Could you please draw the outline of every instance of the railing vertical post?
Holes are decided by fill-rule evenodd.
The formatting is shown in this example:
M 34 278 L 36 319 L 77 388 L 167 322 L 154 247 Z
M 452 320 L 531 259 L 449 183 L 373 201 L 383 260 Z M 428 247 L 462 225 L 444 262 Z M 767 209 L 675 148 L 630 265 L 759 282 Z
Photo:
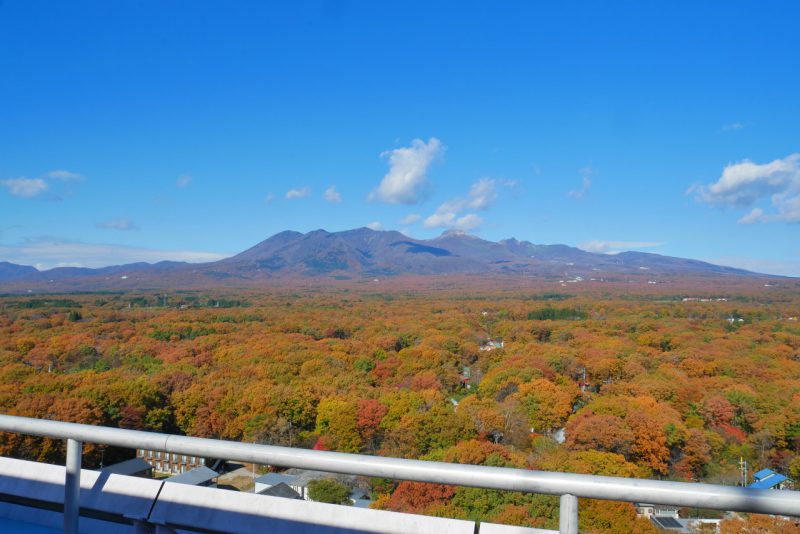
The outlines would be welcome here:
M 560 497 L 559 526 L 559 534 L 578 534 L 578 498 L 573 495 L 565 494 Z
M 78 534 L 79 508 L 80 480 L 82 457 L 82 442 L 68 438 L 67 443 L 65 488 L 63 522 L 63 532 L 66 534 Z

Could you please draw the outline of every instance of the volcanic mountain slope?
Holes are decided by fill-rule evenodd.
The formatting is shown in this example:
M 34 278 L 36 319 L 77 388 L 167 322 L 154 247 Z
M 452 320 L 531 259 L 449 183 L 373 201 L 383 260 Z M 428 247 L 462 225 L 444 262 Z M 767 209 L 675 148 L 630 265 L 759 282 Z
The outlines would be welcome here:
M 335 273 L 394 274 L 439 274 L 461 272 L 480 272 L 485 266 L 477 254 L 466 255 L 430 242 L 415 240 L 395 231 L 375 231 L 365 228 L 333 233 L 322 230 L 301 234 L 294 232 L 282 232 L 237 255 L 217 263 L 244 273 L 260 270 L 274 275 L 287 274 L 322 275 Z M 487 241 L 482 241 L 487 245 L 495 245 Z
M 614 255 L 592 253 L 564 245 L 538 245 L 514 239 L 492 242 L 461 232 L 447 232 L 431 240 L 417 240 L 395 231 L 382 231 L 361 228 L 340 232 L 314 231 L 306 233 L 283 231 L 234 256 L 213 263 L 191 264 L 177 262 L 141 263 L 92 269 L 82 268 L 58 268 L 40 272 L 32 268 L 0 261 L 0 288 L 18 288 L 25 285 L 58 289 L 108 288 L 112 286 L 134 287 L 193 286 L 215 283 L 246 285 L 250 282 L 296 277 L 358 277 L 400 275 L 495 274 L 547 277 L 582 277 L 618 274 L 644 274 L 675 276 L 761 276 L 747 271 L 691 260 L 638 252 L 626 252 Z
M 19 265 L 4 261 L 0 261 L 0 282 L 6 281 L 10 281 L 38 276 L 39 272 L 36 268 L 29 266 Z
M 748 271 L 715 265 L 699 261 L 637 252 L 627 252 L 615 255 L 592 253 L 564 245 L 538 245 L 514 239 L 492 242 L 461 232 L 447 232 L 432 240 L 415 240 L 395 231 L 377 231 L 362 228 L 336 233 L 318 230 L 304 234 L 296 232 L 282 232 L 237 255 L 211 264 L 244 274 L 256 270 L 276 275 L 285 274 L 323 275 L 339 273 L 388 274 L 429 274 L 515 272 L 559 276 L 567 272 L 574 274 L 604 273 L 640 273 L 648 270 L 660 274 L 718 274 L 751 275 Z

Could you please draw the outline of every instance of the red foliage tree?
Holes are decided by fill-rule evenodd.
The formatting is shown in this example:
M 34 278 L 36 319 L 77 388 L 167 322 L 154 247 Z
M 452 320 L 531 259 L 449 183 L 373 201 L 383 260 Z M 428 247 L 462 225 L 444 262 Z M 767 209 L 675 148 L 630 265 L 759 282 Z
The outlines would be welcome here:
M 454 487 L 446 485 L 404 481 L 400 483 L 385 506 L 391 510 L 403 512 L 416 513 L 424 513 L 427 509 L 447 503 L 457 493 Z

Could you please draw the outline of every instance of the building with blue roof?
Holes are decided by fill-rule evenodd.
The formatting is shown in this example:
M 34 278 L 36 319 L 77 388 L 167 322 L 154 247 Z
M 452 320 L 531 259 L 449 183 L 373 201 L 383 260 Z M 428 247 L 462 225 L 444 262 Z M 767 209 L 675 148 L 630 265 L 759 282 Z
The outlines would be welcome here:
M 753 474 L 754 480 L 758 480 L 766 478 L 776 473 L 770 469 L 766 468 L 765 468 Z
M 789 479 L 785 476 L 775 472 L 770 469 L 763 469 L 753 474 L 754 481 L 750 485 L 746 486 L 751 489 L 784 489 L 785 484 Z

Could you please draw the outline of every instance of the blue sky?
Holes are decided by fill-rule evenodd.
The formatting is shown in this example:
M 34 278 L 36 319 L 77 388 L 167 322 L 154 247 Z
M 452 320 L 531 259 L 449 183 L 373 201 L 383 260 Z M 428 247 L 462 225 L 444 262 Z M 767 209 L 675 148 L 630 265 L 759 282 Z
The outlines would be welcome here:
M 796 32 L 800 6 L 795 2 L 344 2 L 54 2 L 7 0 L 0 7 L 0 259 L 39 266 L 98 265 L 165 259 L 208 260 L 240 251 L 281 230 L 341 230 L 370 225 L 428 239 L 455 227 L 492 240 L 513 237 L 539 243 L 564 243 L 603 252 L 631 249 L 702 259 L 774 273 L 800 276 L 800 43 Z

